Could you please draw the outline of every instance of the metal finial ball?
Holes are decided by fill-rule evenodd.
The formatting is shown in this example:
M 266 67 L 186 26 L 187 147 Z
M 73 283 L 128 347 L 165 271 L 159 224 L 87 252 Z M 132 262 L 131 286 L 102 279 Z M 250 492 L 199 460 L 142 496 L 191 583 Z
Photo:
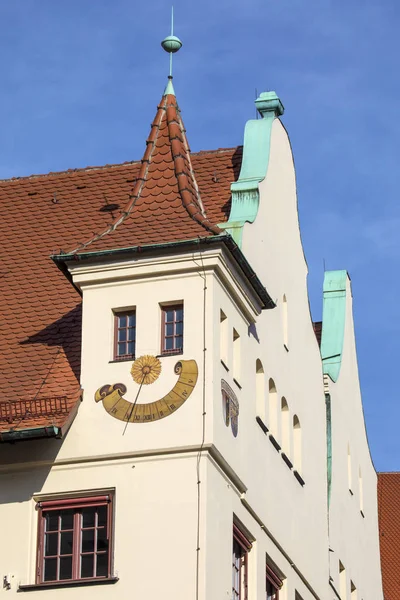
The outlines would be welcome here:
M 177 37 L 173 35 L 170 35 L 165 38 L 161 43 L 162 48 L 167 52 L 170 53 L 174 53 L 178 51 L 182 46 L 182 44 L 181 40 Z

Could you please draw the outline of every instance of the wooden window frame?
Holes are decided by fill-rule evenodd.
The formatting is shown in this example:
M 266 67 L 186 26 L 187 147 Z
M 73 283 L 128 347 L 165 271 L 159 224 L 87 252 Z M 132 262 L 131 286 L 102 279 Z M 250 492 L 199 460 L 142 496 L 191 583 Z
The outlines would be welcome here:
M 266 588 L 269 582 L 269 584 L 271 584 L 274 589 L 273 591 L 275 595 L 275 596 L 274 600 L 279 600 L 279 594 L 281 587 L 282 589 L 283 582 L 282 580 L 271 567 L 267 564 L 266 565 Z
M 114 312 L 114 336 L 113 359 L 115 361 L 134 360 L 136 355 L 136 309 L 131 309 L 125 311 L 123 310 Z M 123 329 L 128 330 L 133 328 L 135 333 L 133 343 L 134 341 L 134 351 L 132 354 L 128 354 L 118 355 L 118 332 Z M 119 327 L 119 318 L 125 316 L 128 318 L 133 315 L 135 315 L 135 326 L 131 328 L 128 327 L 128 319 L 127 321 L 127 325 L 125 328 Z M 125 344 L 127 344 L 129 340 L 125 340 Z
M 161 311 L 162 313 L 161 318 L 161 355 L 164 356 L 183 354 L 184 342 L 184 302 L 168 305 L 161 305 Z M 174 311 L 182 309 L 182 321 L 177 321 L 174 316 L 174 321 L 167 323 L 173 323 L 174 327 L 174 332 L 172 336 L 166 336 L 166 323 L 167 325 L 166 317 L 167 311 Z M 174 347 L 175 345 L 175 339 L 178 337 L 182 337 L 182 346 L 177 348 L 170 349 L 166 349 L 166 339 L 172 337 L 174 341 Z M 176 334 L 176 323 L 182 323 L 182 334 Z
M 232 576 L 232 596 L 233 600 L 248 600 L 248 554 L 252 547 L 251 543 L 235 523 L 233 526 L 233 533 L 232 556 L 234 556 L 235 546 L 240 549 L 240 555 L 239 559 L 240 561 L 238 570 L 235 563 L 232 558 L 232 571 L 236 568 L 239 574 L 239 590 L 236 590 L 233 586 L 234 576 Z
M 87 582 L 112 580 L 113 534 L 113 494 L 104 494 L 106 495 L 91 496 L 79 498 L 68 498 L 38 502 L 37 506 L 38 514 L 38 535 L 36 567 L 36 584 L 54 586 L 80 582 Z M 59 512 L 67 509 L 73 510 L 73 524 L 71 529 L 66 531 L 73 531 L 73 540 L 72 553 L 67 555 L 61 553 L 60 542 L 62 529 L 54 530 L 58 537 L 57 546 L 58 544 L 57 554 L 53 557 L 57 559 L 57 576 L 59 576 L 59 562 L 61 556 L 72 556 L 72 577 L 68 579 L 45 580 L 45 538 L 46 532 L 45 528 L 46 516 L 50 511 Z M 94 526 L 84 527 L 80 511 L 85 508 L 96 508 L 102 506 L 107 506 L 106 526 L 105 524 L 108 544 L 105 551 L 96 549 L 97 530 L 104 527 L 95 523 Z M 81 556 L 94 554 L 97 566 L 97 555 L 108 553 L 107 570 L 107 575 L 84 577 L 80 577 L 81 565 Z M 82 531 L 94 529 L 94 545 L 93 552 L 81 552 Z M 95 561 L 93 561 L 93 572 L 95 569 Z

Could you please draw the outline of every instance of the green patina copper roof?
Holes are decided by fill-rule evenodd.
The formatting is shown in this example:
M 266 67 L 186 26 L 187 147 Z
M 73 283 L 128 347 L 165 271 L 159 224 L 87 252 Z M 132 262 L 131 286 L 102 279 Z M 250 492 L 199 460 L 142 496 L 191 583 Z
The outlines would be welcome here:
M 255 102 L 257 109 L 262 117 L 262 119 L 248 121 L 245 127 L 242 165 L 238 181 L 231 184 L 232 200 L 231 210 L 228 222 L 221 224 L 220 227 L 226 229 L 234 238 L 237 244 L 241 247 L 242 230 L 245 222 L 253 223 L 257 215 L 259 204 L 259 194 L 258 185 L 265 177 L 267 173 L 270 153 L 270 146 L 272 126 L 274 119 L 282 115 L 284 111 L 284 107 L 275 92 L 262 92 Z
M 339 270 L 337 271 L 328 271 L 325 273 L 323 289 L 323 315 L 321 345 L 321 354 L 323 365 L 323 372 L 336 382 L 339 376 L 341 365 L 343 349 L 346 309 L 346 286 L 348 275 L 346 270 Z

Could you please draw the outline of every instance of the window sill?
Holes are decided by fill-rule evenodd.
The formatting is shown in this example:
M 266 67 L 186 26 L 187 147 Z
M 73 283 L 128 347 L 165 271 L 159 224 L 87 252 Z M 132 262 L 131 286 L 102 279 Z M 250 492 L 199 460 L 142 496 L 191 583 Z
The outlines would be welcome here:
M 281 456 L 282 458 L 290 470 L 291 469 L 293 468 L 293 464 L 288 457 L 283 451 L 281 454 Z
M 108 577 L 110 578 L 96 579 L 87 579 L 77 580 L 58 582 L 49 582 L 45 583 L 33 584 L 19 585 L 18 590 L 22 592 L 29 591 L 61 588 L 82 586 L 99 585 L 113 584 L 119 581 L 119 577 Z
M 158 356 L 163 357 L 176 356 L 183 355 L 183 350 L 178 350 L 176 351 L 172 350 L 174 351 L 162 351 L 160 355 Z
M 114 359 L 109 361 L 109 364 L 114 363 L 118 363 L 129 362 L 127 361 L 131 362 L 135 360 L 135 356 L 132 356 L 130 357 Z
M 271 443 L 278 452 L 281 450 L 281 447 L 275 438 L 272 434 L 270 434 L 269 439 Z
M 265 434 L 267 434 L 269 430 L 268 431 L 268 427 L 265 424 L 261 418 L 262 417 L 256 416 L 256 420 L 258 424 L 264 433 Z
M 222 365 L 225 369 L 228 373 L 229 372 L 229 368 L 223 360 L 221 358 L 221 361 L 220 361 Z
M 305 482 L 301 476 L 296 469 L 295 471 L 294 469 L 293 473 L 295 477 L 302 487 L 305 485 Z

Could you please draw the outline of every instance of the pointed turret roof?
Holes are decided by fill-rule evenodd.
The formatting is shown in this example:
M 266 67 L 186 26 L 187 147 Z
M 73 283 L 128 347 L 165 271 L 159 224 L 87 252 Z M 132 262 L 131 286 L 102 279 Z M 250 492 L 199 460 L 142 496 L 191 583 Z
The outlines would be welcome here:
M 140 169 L 124 208 L 108 227 L 76 247 L 70 254 L 106 250 L 114 250 L 127 247 L 192 239 L 198 237 L 207 237 L 220 234 L 222 230 L 208 218 L 202 201 L 192 165 L 190 151 L 179 109 L 171 81 L 169 81 L 156 113 L 146 144 L 146 149 L 142 159 Z

